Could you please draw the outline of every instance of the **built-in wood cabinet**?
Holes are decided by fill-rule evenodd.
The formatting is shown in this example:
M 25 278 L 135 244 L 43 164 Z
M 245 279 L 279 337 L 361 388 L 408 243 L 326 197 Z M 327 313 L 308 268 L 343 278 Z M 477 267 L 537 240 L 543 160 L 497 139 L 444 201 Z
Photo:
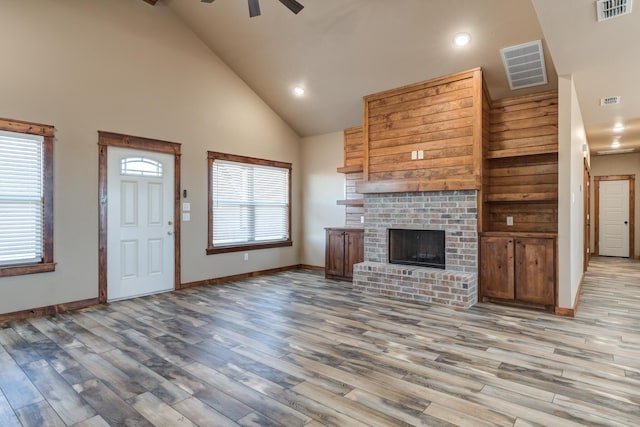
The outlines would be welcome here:
M 352 280 L 353 276 L 353 265 L 363 261 L 364 257 L 364 230 L 355 228 L 326 228 L 325 276 L 329 278 L 343 280 Z
M 488 301 L 495 299 L 547 307 L 552 310 L 555 305 L 556 283 L 556 238 L 552 235 L 505 233 L 496 234 L 486 233 L 480 236 L 481 258 L 480 271 L 483 300 Z
M 484 139 L 482 190 L 482 205 L 479 210 L 481 227 L 480 250 L 480 298 L 484 301 L 513 302 L 554 308 L 556 300 L 556 242 L 558 227 L 558 100 L 557 91 L 543 93 L 492 101 L 486 107 L 489 113 L 488 136 Z
M 512 237 L 492 237 L 488 236 L 480 238 L 480 251 L 482 258 L 485 262 L 480 262 L 480 271 L 481 281 L 484 286 L 483 291 L 483 297 L 490 297 L 511 300 L 515 298 L 514 280 L 514 241 Z

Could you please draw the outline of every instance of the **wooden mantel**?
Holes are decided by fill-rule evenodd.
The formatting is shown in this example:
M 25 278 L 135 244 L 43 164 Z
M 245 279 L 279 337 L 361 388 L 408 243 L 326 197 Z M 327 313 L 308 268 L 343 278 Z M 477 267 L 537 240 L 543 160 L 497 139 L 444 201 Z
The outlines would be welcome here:
M 366 181 L 359 181 L 356 185 L 357 192 L 362 194 L 379 193 L 421 192 L 442 191 L 473 190 L 480 190 L 482 180 L 478 177 L 470 177 L 468 178 L 459 178 L 436 180 L 404 180 L 400 179 L 394 180 Z

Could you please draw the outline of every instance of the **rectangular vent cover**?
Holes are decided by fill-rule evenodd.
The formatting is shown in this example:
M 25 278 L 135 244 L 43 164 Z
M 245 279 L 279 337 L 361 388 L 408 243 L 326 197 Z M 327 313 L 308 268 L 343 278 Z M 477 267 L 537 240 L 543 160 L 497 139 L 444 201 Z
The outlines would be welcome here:
M 612 96 L 614 97 L 609 97 L 601 98 L 600 102 L 600 106 L 604 106 L 620 104 L 621 100 L 621 96 Z
M 627 14 L 631 13 L 632 5 L 632 0 L 599 0 L 596 2 L 597 8 L 597 18 L 598 22 L 599 22 L 618 17 Z
M 630 148 L 626 149 L 616 149 L 600 151 L 597 152 L 598 155 L 600 155 L 621 154 L 633 152 L 634 150 L 633 148 Z
M 511 90 L 547 84 L 547 78 L 542 45 L 540 40 L 501 49 L 500 51 Z

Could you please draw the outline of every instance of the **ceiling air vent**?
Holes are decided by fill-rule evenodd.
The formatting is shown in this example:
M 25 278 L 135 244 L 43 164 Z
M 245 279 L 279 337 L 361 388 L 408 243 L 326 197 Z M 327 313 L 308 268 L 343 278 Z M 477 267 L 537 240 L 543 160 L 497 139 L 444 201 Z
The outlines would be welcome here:
M 600 106 L 606 106 L 620 104 L 621 100 L 621 96 L 612 96 L 614 97 L 609 97 L 601 98 L 600 101 Z
M 632 0 L 597 0 L 596 4 L 597 6 L 597 18 L 598 22 L 599 22 L 618 17 L 627 14 L 631 13 L 632 5 Z
M 511 90 L 547 84 L 547 78 L 541 40 L 535 41 L 515 46 L 504 48 L 500 50 Z
M 626 149 L 616 149 L 600 151 L 597 152 L 598 155 L 600 155 L 621 154 L 633 152 L 634 150 L 633 148 L 630 148 Z

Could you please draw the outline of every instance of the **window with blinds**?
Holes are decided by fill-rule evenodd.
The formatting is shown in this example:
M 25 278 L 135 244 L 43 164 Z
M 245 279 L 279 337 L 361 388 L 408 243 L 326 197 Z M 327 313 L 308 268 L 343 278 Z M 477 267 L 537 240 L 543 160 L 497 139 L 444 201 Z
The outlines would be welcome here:
M 0 266 L 35 263 L 40 263 L 43 259 L 43 144 L 44 140 L 43 136 L 3 131 L 0 131 Z
M 277 246 L 284 242 L 290 244 L 290 177 L 291 165 L 287 163 L 267 161 L 238 156 L 209 153 L 210 199 L 210 219 L 209 248 L 226 251 L 230 248 L 241 246 L 238 250 L 246 249 L 247 245 L 263 246 L 273 244 Z

